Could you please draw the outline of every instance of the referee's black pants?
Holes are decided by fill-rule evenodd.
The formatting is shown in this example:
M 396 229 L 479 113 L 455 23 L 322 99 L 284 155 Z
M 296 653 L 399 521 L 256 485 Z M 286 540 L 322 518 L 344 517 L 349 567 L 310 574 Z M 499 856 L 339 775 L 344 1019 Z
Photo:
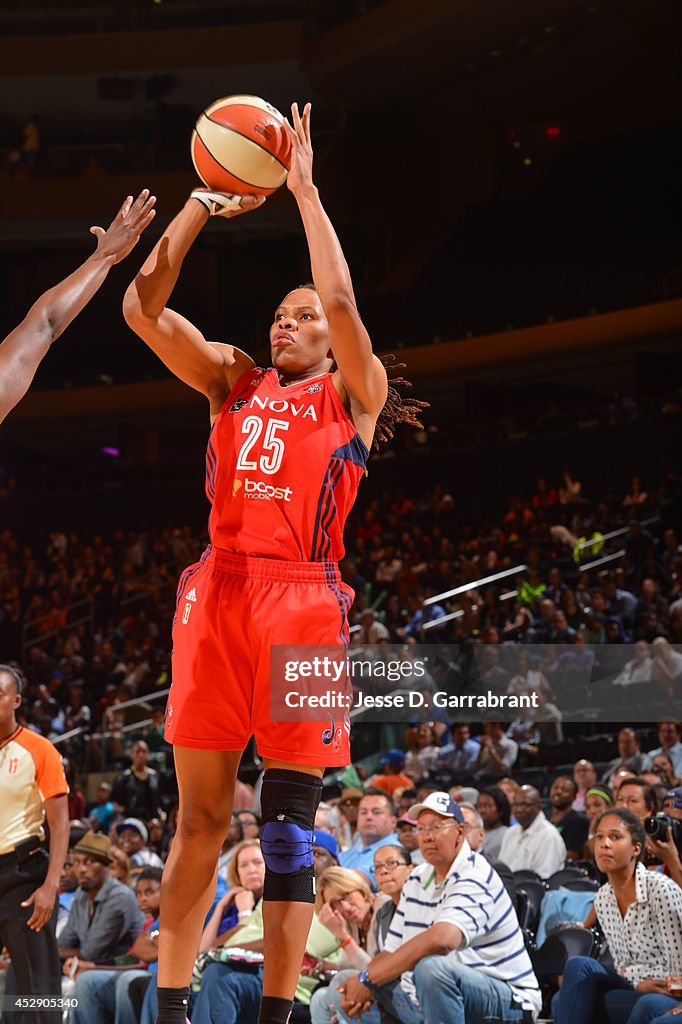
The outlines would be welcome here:
M 0 948 L 5 945 L 9 952 L 16 981 L 16 995 L 30 997 L 61 997 L 61 968 L 55 932 L 59 906 L 57 897 L 51 918 L 39 932 L 29 929 L 26 923 L 33 912 L 33 906 L 21 907 L 21 903 L 44 883 L 48 868 L 48 855 L 42 848 L 21 863 L 10 857 L 0 858 Z M 2 1015 L 2 1024 L 61 1024 L 63 1013 L 59 1010 L 31 1010 L 24 1013 L 6 1010 Z

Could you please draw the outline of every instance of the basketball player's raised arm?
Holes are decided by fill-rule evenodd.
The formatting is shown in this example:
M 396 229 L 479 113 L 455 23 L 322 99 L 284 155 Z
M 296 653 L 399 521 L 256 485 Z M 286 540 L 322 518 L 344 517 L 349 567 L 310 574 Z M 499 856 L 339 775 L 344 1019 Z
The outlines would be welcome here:
M 220 404 L 237 378 L 254 365 L 250 357 L 232 346 L 207 342 L 202 332 L 184 317 L 167 306 L 186 255 L 211 214 L 229 218 L 256 208 L 262 204 L 264 197 L 245 196 L 238 200 L 197 189 L 188 199 L 182 209 L 169 225 L 125 293 L 123 308 L 125 320 L 135 333 L 154 351 L 173 374 L 190 386 Z
M 28 390 L 39 365 L 53 343 L 87 304 L 105 280 L 111 267 L 128 255 L 154 216 L 154 199 L 145 188 L 134 202 L 131 196 L 127 197 L 108 229 L 95 226 L 90 229 L 97 238 L 97 247 L 94 253 L 66 279 L 44 293 L 32 306 L 24 319 L 6 338 L 0 346 L 0 423 Z
M 292 146 L 291 165 L 287 183 L 297 202 L 306 233 L 310 256 L 313 281 L 329 324 L 330 344 L 345 390 L 364 412 L 375 418 L 383 407 L 387 396 L 387 377 L 383 365 L 373 353 L 371 341 L 358 312 L 348 266 L 336 233 L 322 205 L 312 174 L 313 155 L 310 132 L 311 104 L 307 103 L 300 116 L 297 104 L 292 104 L 292 124 L 285 122 Z

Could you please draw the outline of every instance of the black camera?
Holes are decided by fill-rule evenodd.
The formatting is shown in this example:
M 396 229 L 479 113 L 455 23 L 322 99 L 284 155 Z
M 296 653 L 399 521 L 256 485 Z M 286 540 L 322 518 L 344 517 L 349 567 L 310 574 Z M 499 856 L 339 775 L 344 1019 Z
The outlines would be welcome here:
M 660 812 L 644 819 L 644 827 L 646 834 L 659 841 L 667 841 L 667 836 L 668 828 L 671 828 L 671 836 L 676 845 L 679 849 L 682 838 L 682 826 L 680 821 L 663 812 Z

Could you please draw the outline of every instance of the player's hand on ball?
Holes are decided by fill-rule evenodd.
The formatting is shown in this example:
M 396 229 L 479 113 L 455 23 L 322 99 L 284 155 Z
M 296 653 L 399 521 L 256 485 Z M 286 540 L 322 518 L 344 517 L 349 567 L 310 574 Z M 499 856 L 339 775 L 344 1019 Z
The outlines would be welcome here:
M 118 263 L 130 253 L 137 243 L 142 233 L 154 218 L 156 197 L 151 195 L 148 189 L 143 189 L 134 201 L 132 195 L 126 198 L 113 221 L 106 230 L 99 226 L 91 226 L 90 231 L 97 239 L 96 254 L 104 258 L 113 258 L 113 263 Z
M 258 208 L 265 202 L 266 197 L 262 195 L 255 196 L 249 195 L 240 196 L 235 194 L 220 193 L 203 188 L 197 188 L 192 191 L 191 198 L 195 199 L 204 205 L 208 211 L 210 216 L 218 216 L 228 219 Z
M 305 103 L 302 116 L 299 114 L 298 103 L 293 103 L 291 108 L 292 124 L 285 117 L 284 126 L 291 143 L 291 160 L 289 173 L 287 179 L 287 187 L 293 192 L 313 184 L 312 168 L 313 164 L 313 154 L 310 131 L 311 103 Z

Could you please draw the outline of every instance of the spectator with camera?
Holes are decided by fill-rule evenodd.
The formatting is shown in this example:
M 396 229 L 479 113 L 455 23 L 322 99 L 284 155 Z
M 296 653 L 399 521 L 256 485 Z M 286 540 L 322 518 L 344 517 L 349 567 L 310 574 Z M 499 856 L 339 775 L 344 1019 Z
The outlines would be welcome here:
M 644 828 L 647 836 L 646 843 L 648 853 L 663 865 L 664 872 L 682 887 L 682 865 L 680 857 L 682 846 L 682 787 L 677 787 L 666 794 L 663 800 L 661 812 L 650 815 L 644 821 Z
M 619 1012 L 624 1020 L 641 997 L 666 994 L 668 976 L 682 974 L 682 890 L 670 879 L 658 872 L 647 871 L 641 860 L 647 842 L 643 824 L 629 810 L 616 808 L 605 811 L 597 821 L 594 840 L 596 865 L 609 878 L 596 895 L 594 907 L 599 925 L 606 938 L 616 970 L 610 969 L 593 957 L 573 956 L 566 963 L 561 987 L 552 1004 L 555 1024 L 600 1024 L 603 1020 L 602 999 L 609 1014 Z M 671 999 L 668 1009 L 675 1005 Z

